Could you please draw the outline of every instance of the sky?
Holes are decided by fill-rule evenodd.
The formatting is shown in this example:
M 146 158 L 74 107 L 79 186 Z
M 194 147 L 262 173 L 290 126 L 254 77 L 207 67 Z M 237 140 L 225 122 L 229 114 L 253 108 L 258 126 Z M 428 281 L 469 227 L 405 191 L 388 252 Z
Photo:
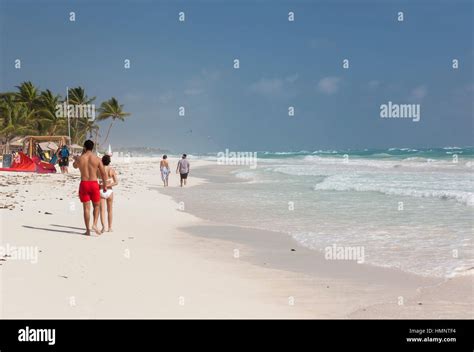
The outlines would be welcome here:
M 178 153 L 218 152 L 227 149 L 234 151 L 284 151 L 405 147 L 473 146 L 473 22 L 473 1 L 247 1 L 190 1 L 112 1 L 0 0 L 0 91 L 11 91 L 23 81 L 31 81 L 41 89 L 49 89 L 64 96 L 67 87 L 83 86 L 89 96 L 96 96 L 96 104 L 115 96 L 131 116 L 113 127 L 110 140 L 113 147 L 145 146 L 166 148 Z M 420 104 L 420 121 L 380 118 L 380 106 L 389 102 L 400 104 Z M 459 67 L 453 70 L 452 59 L 459 59 Z M 179 22 L 179 12 L 185 12 L 185 22 Z M 15 69 L 15 59 L 21 59 L 21 69 Z M 104 137 L 108 124 L 101 124 L 101 132 Z M 178 114 L 180 106 L 186 108 L 184 117 Z M 289 11 L 294 12 L 294 21 L 287 20 Z M 349 68 L 343 68 L 343 59 L 349 60 Z M 294 107 L 294 117 L 288 114 L 288 107 Z M 234 59 L 239 59 L 240 67 L 234 68 Z M 130 68 L 123 67 L 126 59 L 130 60 Z M 70 12 L 75 12 L 75 21 L 70 21 Z M 400 10 L 404 21 L 397 21 Z

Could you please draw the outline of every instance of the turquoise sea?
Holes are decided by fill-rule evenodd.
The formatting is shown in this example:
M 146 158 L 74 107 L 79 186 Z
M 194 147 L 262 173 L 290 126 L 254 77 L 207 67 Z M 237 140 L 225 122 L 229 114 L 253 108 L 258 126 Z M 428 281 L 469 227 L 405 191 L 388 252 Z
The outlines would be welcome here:
M 214 208 L 214 217 L 222 223 L 258 228 L 286 233 L 301 244 L 322 253 L 328 246 L 361 247 L 365 248 L 365 264 L 396 268 L 421 275 L 443 277 L 472 274 L 474 265 L 472 244 L 474 217 L 474 185 L 473 181 L 474 147 L 446 147 L 441 148 L 399 148 L 364 150 L 339 150 L 284 152 L 258 152 L 256 167 L 240 165 L 232 174 L 242 182 L 212 184 L 202 197 L 206 202 L 203 206 Z M 216 161 L 216 153 L 196 157 Z M 198 186 L 192 196 L 200 197 Z

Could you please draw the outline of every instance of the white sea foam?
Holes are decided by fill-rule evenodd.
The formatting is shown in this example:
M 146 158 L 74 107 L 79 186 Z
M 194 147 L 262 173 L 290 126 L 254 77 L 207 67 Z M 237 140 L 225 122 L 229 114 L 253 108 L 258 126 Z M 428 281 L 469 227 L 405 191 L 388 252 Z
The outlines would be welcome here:
M 438 184 L 439 188 L 433 189 L 426 189 L 410 187 L 410 183 L 404 178 L 400 182 L 388 179 L 383 182 L 368 178 L 363 178 L 359 176 L 335 175 L 325 178 L 324 181 L 315 185 L 314 190 L 321 190 L 346 191 L 371 192 L 379 192 L 384 194 L 424 198 L 432 197 L 447 200 L 454 200 L 469 206 L 474 206 L 474 193 L 468 191 L 464 191 L 456 189 L 441 189 L 446 185 L 445 181 Z M 411 185 L 416 186 L 418 182 L 412 181 Z
M 242 179 L 251 180 L 255 180 L 257 175 L 256 176 L 256 172 L 248 171 L 236 171 L 238 172 L 234 172 L 234 174 L 237 178 Z
M 310 167 L 312 163 L 324 166 L 325 165 L 338 165 L 346 167 L 344 168 L 361 167 L 365 167 L 377 169 L 404 168 L 417 169 L 415 168 L 426 169 L 452 169 L 458 167 L 462 163 L 453 163 L 451 159 L 443 160 L 439 160 L 421 157 L 409 157 L 402 159 L 391 159 L 381 160 L 350 157 L 346 158 L 342 156 L 338 157 L 322 157 L 314 155 L 308 155 L 303 158 L 305 163 L 304 166 L 306 168 Z M 465 164 L 472 165 L 469 161 Z
M 392 151 L 402 151 L 415 152 L 419 151 L 417 149 L 407 148 L 390 148 L 387 150 Z
M 365 257 L 365 263 L 381 267 L 390 268 L 396 268 L 401 270 L 419 275 L 431 277 L 449 277 L 447 278 L 474 275 L 474 260 L 467 258 L 463 264 L 459 264 L 450 254 L 442 256 L 436 255 L 437 247 L 424 249 L 423 244 L 427 240 L 422 238 L 417 239 L 416 232 L 403 244 L 395 244 L 395 237 L 388 235 L 381 238 L 375 233 L 366 236 L 361 240 L 352 243 L 346 239 L 355 236 L 348 228 L 346 236 L 341 236 L 337 234 L 320 233 L 312 232 L 290 232 L 289 235 L 295 239 L 299 244 L 310 249 L 323 253 L 325 248 L 330 245 L 345 246 L 360 246 L 364 247 Z M 410 255 L 409 260 L 401 261 L 403 247 L 407 250 L 418 255 Z M 440 251 L 442 253 L 450 253 L 451 249 L 445 248 L 447 244 L 442 244 Z M 423 251 L 430 250 L 432 253 L 428 255 Z M 382 230 L 377 231 L 381 233 L 386 233 Z M 431 261 L 426 259 L 431 257 Z M 385 248 L 382 251 L 380 247 Z

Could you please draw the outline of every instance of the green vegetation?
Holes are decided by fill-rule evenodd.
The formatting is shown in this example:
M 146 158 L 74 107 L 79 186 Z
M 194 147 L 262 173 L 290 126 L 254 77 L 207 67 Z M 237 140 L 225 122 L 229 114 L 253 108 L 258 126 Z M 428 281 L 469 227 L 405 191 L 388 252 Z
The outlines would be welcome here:
M 111 119 L 103 145 L 107 142 L 113 123 L 117 120 L 123 121 L 130 114 L 123 111 L 123 106 L 113 97 L 101 103 L 98 112 L 97 120 L 96 117 L 94 101 L 97 97 L 89 97 L 83 87 L 70 88 L 68 93 L 70 105 L 66 106 L 66 98 L 54 93 L 48 89 L 41 91 L 30 82 L 24 82 L 16 87 L 18 91 L 12 92 L 0 93 L 0 143 L 8 145 L 13 138 L 29 135 L 40 135 L 44 136 L 61 135 L 68 135 L 70 130 L 72 143 L 81 145 L 88 137 L 99 144 L 99 127 L 96 122 L 102 120 Z M 69 111 L 70 121 L 70 126 L 68 127 L 67 111 Z M 62 106 L 66 107 L 64 113 L 59 113 Z

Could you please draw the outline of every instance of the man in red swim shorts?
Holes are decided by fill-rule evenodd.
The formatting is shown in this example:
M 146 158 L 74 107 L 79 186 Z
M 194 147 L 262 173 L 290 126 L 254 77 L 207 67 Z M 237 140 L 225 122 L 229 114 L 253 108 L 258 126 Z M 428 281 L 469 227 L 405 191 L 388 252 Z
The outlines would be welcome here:
M 98 236 L 100 232 L 97 226 L 99 216 L 100 194 L 99 184 L 97 178 L 98 171 L 100 172 L 102 179 L 107 179 L 104 167 L 100 158 L 93 154 L 94 143 L 90 140 L 85 141 L 82 155 L 73 157 L 74 161 L 73 166 L 75 168 L 79 168 L 81 175 L 81 182 L 79 188 L 79 197 L 83 205 L 84 216 L 84 220 L 86 227 L 86 231 L 85 235 L 90 235 L 90 203 L 92 200 L 93 208 L 93 224 L 92 228 Z M 107 192 L 107 187 L 105 182 L 103 185 L 103 191 Z

